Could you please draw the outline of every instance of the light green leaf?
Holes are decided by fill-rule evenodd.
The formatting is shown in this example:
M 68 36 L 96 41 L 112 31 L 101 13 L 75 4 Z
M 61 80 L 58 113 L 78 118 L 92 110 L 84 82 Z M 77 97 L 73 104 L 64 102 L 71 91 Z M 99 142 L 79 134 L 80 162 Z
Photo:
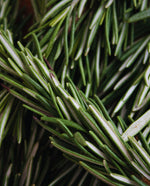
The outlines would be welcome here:
M 137 149 L 135 150 L 139 153 L 137 154 L 140 154 L 143 159 L 144 160 L 147 165 L 148 163 L 149 168 L 150 166 L 150 156 L 145 150 L 135 139 L 136 138 L 130 137 L 129 136 L 129 140 L 132 145 L 134 149 Z
M 148 123 L 150 120 L 150 110 L 149 110 L 138 119 L 129 126 L 128 128 L 122 135 L 123 140 L 126 142 L 128 141 L 128 137 L 130 136 L 134 136 L 140 132 Z
M 119 174 L 114 173 L 110 173 L 110 174 L 112 177 L 113 178 L 125 184 L 130 185 L 136 185 L 136 183 L 127 177 Z
M 4 112 L 3 110 L 2 115 L 0 119 L 0 146 L 1 146 L 3 138 L 3 134 L 5 129 L 5 127 L 10 116 L 10 114 L 14 100 L 14 99 L 15 98 L 11 99 L 5 107 Z
M 71 1 L 72 0 L 64 0 L 62 1 L 59 2 L 61 3 L 57 3 L 53 8 L 48 11 L 41 21 L 41 24 L 45 23 L 48 19 L 50 19 L 53 14 L 57 11 L 61 9 L 59 8 L 61 8 L 65 5 Z
M 24 69 L 25 71 L 24 66 L 20 58 L 12 44 L 3 36 L 1 32 L 0 33 L 0 41 L 2 45 L 3 45 L 5 49 L 13 59 L 20 68 L 21 69 L 24 71 Z
M 89 108 L 93 115 L 99 123 L 100 126 L 101 124 L 101 126 L 109 136 L 118 148 L 128 161 L 131 161 L 131 158 L 128 151 L 126 147 L 123 143 L 119 136 L 118 137 L 118 133 L 115 132 L 115 129 L 111 128 L 114 126 L 110 127 L 110 124 L 105 119 L 94 106 L 90 105 L 89 104 Z

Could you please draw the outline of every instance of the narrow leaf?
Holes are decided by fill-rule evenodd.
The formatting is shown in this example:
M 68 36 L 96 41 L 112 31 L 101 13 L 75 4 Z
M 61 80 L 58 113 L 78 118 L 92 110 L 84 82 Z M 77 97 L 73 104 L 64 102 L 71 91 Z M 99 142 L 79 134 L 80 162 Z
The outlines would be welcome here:
M 129 126 L 127 130 L 123 133 L 122 137 L 125 142 L 128 141 L 128 137 L 130 136 L 134 136 L 140 132 L 148 123 L 150 120 L 150 110 L 149 110 L 138 119 Z
M 129 24 L 130 23 L 142 20 L 148 18 L 150 18 L 150 7 L 149 9 L 139 12 L 135 14 L 128 19 Z

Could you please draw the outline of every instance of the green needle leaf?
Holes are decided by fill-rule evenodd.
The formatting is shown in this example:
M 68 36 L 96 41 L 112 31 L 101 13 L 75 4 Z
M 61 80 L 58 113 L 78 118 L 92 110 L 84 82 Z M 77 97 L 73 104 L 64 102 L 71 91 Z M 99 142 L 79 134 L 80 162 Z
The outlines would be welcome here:
M 67 127 L 76 129 L 77 130 L 81 131 L 86 132 L 86 131 L 82 126 L 77 123 L 73 122 L 74 121 L 64 119 L 60 119 L 53 117 L 49 117 L 43 116 L 45 117 L 41 117 L 42 120 L 57 124 L 59 120 L 63 122 Z
M 81 0 L 79 5 L 78 14 L 79 19 L 80 18 L 82 14 L 84 8 L 87 1 L 88 0 Z
M 53 32 L 53 33 L 49 42 L 45 53 L 45 57 L 48 58 L 52 50 L 54 43 L 56 39 L 56 37 L 61 26 L 64 20 L 63 18 L 57 25 L 54 31 Z
M 39 57 L 41 61 L 43 61 L 42 52 L 41 51 L 40 44 L 36 35 L 34 34 L 36 33 L 32 33 L 32 34 L 35 44 L 37 50 L 38 56 Z
M 115 179 L 125 184 L 130 185 L 135 185 L 136 183 L 127 177 L 125 176 L 123 176 L 119 174 L 114 173 L 110 173 L 111 176 Z
M 149 110 L 138 119 L 130 125 L 126 131 L 122 134 L 122 137 L 125 142 L 128 141 L 128 137 L 130 136 L 134 136 L 140 132 L 148 123 L 150 120 L 150 110 Z
M 70 6 L 65 9 L 60 13 L 53 19 L 50 21 L 50 26 L 54 27 L 58 22 L 64 20 L 68 13 L 71 7 Z
M 41 24 L 45 23 L 50 17 L 51 19 L 51 16 L 57 11 L 61 9 L 59 8 L 61 8 L 65 5 L 71 1 L 72 0 L 62 0 L 64 1 L 60 1 L 60 3 L 57 3 L 53 8 L 48 11 L 41 21 Z
M 51 143 L 57 148 L 63 152 L 72 156 L 80 160 L 82 160 L 93 163 L 94 164 L 101 165 L 103 164 L 99 161 L 93 158 L 91 158 L 87 156 L 81 154 L 77 152 L 71 150 L 63 146 L 58 143 L 57 142 L 57 141 L 52 138 L 49 139 L 51 139 Z
M 148 18 L 150 18 L 150 7 L 149 9 L 139 12 L 135 14 L 128 19 L 129 24 L 130 23 L 142 20 Z
M 1 32 L 0 34 L 0 41 L 1 43 L 9 54 L 17 64 L 20 68 L 21 69 L 24 71 L 24 69 L 25 71 L 24 66 L 20 58 L 15 50 L 13 46 L 2 34 Z
M 150 36 L 148 36 L 144 41 L 140 47 L 138 49 L 132 56 L 129 60 L 126 66 L 127 67 L 131 66 L 132 62 L 133 63 L 140 53 L 144 48 L 150 40 Z
M 15 98 L 11 99 L 5 107 L 4 112 L 3 110 L 2 115 L 0 121 L 0 147 L 2 143 L 4 130 L 8 120 L 10 116 L 10 114 L 14 100 L 14 99 Z
M 122 27 L 122 29 L 119 37 L 119 41 L 118 41 L 114 55 L 117 56 L 118 56 L 119 53 L 121 49 L 123 42 L 125 38 L 128 25 L 127 23 L 124 23 Z
M 71 120 L 71 118 L 69 112 L 68 112 L 66 107 L 64 103 L 61 98 L 57 96 L 56 99 L 59 106 L 61 108 L 62 112 L 66 118 L 66 119 Z
M 118 184 L 115 182 L 114 182 L 110 179 L 105 176 L 95 169 L 89 166 L 85 163 L 81 161 L 80 160 L 80 165 L 83 167 L 89 172 L 95 176 L 99 179 L 110 185 L 114 186 L 117 185 L 115 186 L 120 185 Z
M 115 0 L 108 0 L 107 5 L 106 3 L 105 8 L 109 8 L 113 2 Z
M 131 137 L 128 137 L 131 144 L 141 156 L 144 160 L 145 162 L 148 166 L 149 168 L 150 166 L 150 156 L 145 150 L 135 139 L 136 138 L 134 138 L 130 136 Z
M 90 29 L 92 29 L 98 21 L 100 24 L 100 21 L 103 15 L 105 10 L 104 5 L 101 5 L 96 12 L 94 16 L 90 25 Z
M 81 146 L 86 146 L 87 145 L 85 140 L 81 133 L 80 132 L 76 132 L 74 135 L 74 136 L 77 141 L 78 143 L 79 141 L 79 144 L 83 145 Z
M 110 127 L 110 125 L 99 112 L 94 106 L 90 105 L 89 104 L 89 108 L 93 115 L 97 120 L 102 127 L 112 140 L 116 145 L 118 148 L 129 162 L 131 159 L 131 158 L 125 146 L 122 141 L 118 135 L 112 127 Z

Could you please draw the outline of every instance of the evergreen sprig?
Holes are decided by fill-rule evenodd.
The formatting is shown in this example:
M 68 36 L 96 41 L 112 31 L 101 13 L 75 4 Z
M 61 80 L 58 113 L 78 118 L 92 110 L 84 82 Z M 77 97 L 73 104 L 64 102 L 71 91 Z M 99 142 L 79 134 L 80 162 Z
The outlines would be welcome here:
M 149 185 L 150 177 L 150 121 L 149 98 L 149 45 L 150 39 L 148 22 L 149 22 L 149 1 L 125 1 L 121 2 L 117 1 L 90 1 L 86 0 L 38 1 L 32 1 L 35 22 L 25 37 L 27 40 L 26 45 L 14 34 L 14 40 L 9 30 L 9 26 L 1 28 L 0 35 L 0 77 L 1 81 L 0 100 L 0 141 L 2 157 L 0 161 L 4 162 L 5 158 L 3 154 L 5 145 L 8 138 L 13 135 L 15 140 L 12 145 L 11 154 L 14 154 L 14 148 L 19 149 L 19 143 L 24 150 L 21 150 L 22 156 L 20 160 L 22 168 L 13 173 L 13 164 L 16 165 L 17 161 L 8 157 L 6 169 L 0 174 L 5 176 L 2 183 L 8 185 L 10 179 L 14 184 L 27 185 L 34 183 L 38 185 L 43 184 L 56 185 L 65 176 L 65 180 L 62 184 L 76 184 L 80 185 L 87 184 L 90 177 L 88 177 L 89 173 L 93 174 L 91 185 L 101 184 L 99 180 L 110 185 Z M 52 179 L 46 179 L 46 176 L 49 172 L 49 164 L 45 163 L 46 171 L 43 164 L 46 149 L 50 148 L 45 145 L 45 150 L 40 152 L 42 140 L 46 140 L 44 134 L 49 134 L 51 143 L 55 147 L 64 153 L 65 158 L 75 162 L 68 170 L 68 167 L 72 164 L 67 159 L 64 163 L 64 157 L 60 161 L 60 168 L 62 172 L 55 168 L 54 171 L 59 175 Z M 33 135 L 24 134 L 28 129 L 23 118 L 28 118 L 30 116 L 30 123 L 33 128 Z M 49 161 L 55 160 L 55 155 L 58 151 L 52 147 L 52 153 Z M 1 2 L 1 9 L 5 9 L 5 3 Z M 66 175 L 73 175 L 73 178 L 69 180 Z M 4 21 L 7 13 L 3 13 L 3 19 Z M 41 134 L 39 139 L 35 140 L 38 134 Z M 43 172 L 43 176 L 40 178 L 37 176 Z M 18 47 L 14 41 L 17 39 L 21 41 L 17 41 Z M 28 151 L 32 152 L 30 158 Z M 38 173 L 34 175 L 34 170 Z M 76 169 L 75 173 L 71 172 Z M 36 159 L 39 163 L 35 163 Z

